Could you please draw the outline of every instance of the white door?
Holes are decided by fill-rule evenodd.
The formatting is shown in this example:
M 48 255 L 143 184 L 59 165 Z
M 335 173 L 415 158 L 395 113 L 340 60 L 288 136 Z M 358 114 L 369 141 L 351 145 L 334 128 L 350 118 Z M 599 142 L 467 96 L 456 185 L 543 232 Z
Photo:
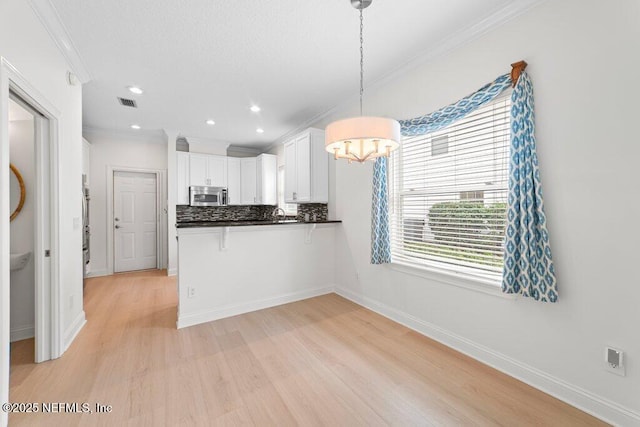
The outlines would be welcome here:
M 311 161 L 311 138 L 310 134 L 306 134 L 296 140 L 296 195 L 295 199 L 299 202 L 309 202 L 311 198 Z
M 256 158 L 241 158 L 241 204 L 246 205 L 251 205 L 256 204 L 256 163 Z
M 285 174 L 284 193 L 285 201 L 288 203 L 295 203 L 294 193 L 296 192 L 297 180 L 296 167 L 297 169 L 296 149 L 295 140 L 286 143 L 284 147 L 285 166 Z
M 207 185 L 218 187 L 227 187 L 227 156 L 216 156 L 212 155 L 208 157 L 208 176 L 209 182 Z
M 157 187 L 155 174 L 151 173 L 125 172 L 114 172 L 114 222 L 113 226 L 114 236 L 114 272 L 120 272 L 157 268 L 157 228 L 156 195 Z
M 203 154 L 196 154 L 190 153 L 189 156 L 190 158 L 189 175 L 190 176 L 189 183 L 190 186 L 205 186 L 210 185 L 208 179 L 208 156 Z
M 241 183 L 240 158 L 232 158 L 228 158 L 227 180 L 228 202 L 229 205 L 239 205 L 241 202 Z

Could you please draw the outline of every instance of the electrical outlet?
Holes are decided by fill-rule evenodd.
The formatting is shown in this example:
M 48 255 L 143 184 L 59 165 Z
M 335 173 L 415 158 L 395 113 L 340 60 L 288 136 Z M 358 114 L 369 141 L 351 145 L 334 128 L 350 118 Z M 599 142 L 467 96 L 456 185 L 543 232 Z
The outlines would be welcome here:
M 187 290 L 188 298 L 194 298 L 196 293 L 195 288 L 193 287 L 188 287 Z
M 626 376 L 625 365 L 625 361 L 624 352 L 618 349 L 611 347 L 605 347 L 605 369 L 609 372 L 622 376 Z

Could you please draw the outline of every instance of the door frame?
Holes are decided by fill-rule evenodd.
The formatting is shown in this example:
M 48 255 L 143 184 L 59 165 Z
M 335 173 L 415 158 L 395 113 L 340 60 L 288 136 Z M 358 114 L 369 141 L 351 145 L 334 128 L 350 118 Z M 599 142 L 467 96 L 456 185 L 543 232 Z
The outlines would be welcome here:
M 113 219 L 114 195 L 114 174 L 117 172 L 126 172 L 155 174 L 156 179 L 156 268 L 163 269 L 167 267 L 167 254 L 165 249 L 166 236 L 165 236 L 167 228 L 166 223 L 167 216 L 165 187 L 166 175 L 166 170 L 124 167 L 108 165 L 107 170 L 107 213 L 106 217 L 107 257 L 107 274 L 111 275 L 114 274 L 114 264 L 115 256 Z
M 59 124 L 61 113 L 8 61 L 4 57 L 0 57 L 0 236 L 10 236 L 9 205 L 9 140 L 8 107 L 10 92 L 15 93 L 48 120 L 48 139 L 42 143 L 47 144 L 48 158 L 44 155 L 42 144 L 35 146 L 36 160 L 36 171 L 43 161 L 48 161 L 49 169 L 48 177 L 36 172 L 37 187 L 35 201 L 36 234 L 34 252 L 36 284 L 35 321 L 36 339 L 49 345 L 36 345 L 36 360 L 48 360 L 60 357 L 63 347 L 63 335 L 61 317 L 60 288 L 59 193 L 58 145 L 61 138 L 61 130 Z M 10 252 L 9 239 L 3 239 L 0 243 L 0 322 L 0 369 L 2 381 L 0 395 L 0 401 L 8 402 L 10 354 Z M 44 252 L 48 248 L 50 252 L 50 275 L 44 275 Z M 43 215 L 43 202 L 47 189 L 49 198 L 49 214 L 48 218 Z M 49 234 L 50 244 L 45 248 L 45 234 Z M 49 182 L 48 189 L 41 184 Z

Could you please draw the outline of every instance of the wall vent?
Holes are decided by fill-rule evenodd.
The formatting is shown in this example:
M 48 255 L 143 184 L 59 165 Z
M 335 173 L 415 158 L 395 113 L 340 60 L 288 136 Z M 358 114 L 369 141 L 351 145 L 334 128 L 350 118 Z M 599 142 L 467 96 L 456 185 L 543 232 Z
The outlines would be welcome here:
M 117 98 L 120 104 L 127 107 L 137 108 L 137 104 L 135 100 L 118 97 L 119 98 Z

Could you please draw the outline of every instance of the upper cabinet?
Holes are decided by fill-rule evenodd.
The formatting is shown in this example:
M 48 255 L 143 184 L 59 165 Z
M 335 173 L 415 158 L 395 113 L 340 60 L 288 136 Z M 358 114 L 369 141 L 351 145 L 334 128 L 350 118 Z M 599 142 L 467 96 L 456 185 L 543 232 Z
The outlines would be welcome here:
M 190 156 L 188 152 L 176 152 L 176 173 L 177 177 L 176 186 L 177 193 L 176 200 L 177 205 L 189 205 L 189 197 L 190 163 Z
M 204 186 L 227 187 L 227 157 L 223 156 L 204 154 L 190 153 L 189 182 L 191 186 Z
M 277 156 L 269 154 L 262 154 L 256 157 L 246 158 L 237 158 L 197 153 L 176 152 L 176 184 L 177 188 L 176 205 L 189 205 L 189 186 L 214 186 L 227 188 L 227 205 L 277 205 Z
M 241 204 L 246 205 L 258 204 L 257 199 L 257 192 L 256 157 L 250 158 L 240 158 L 240 170 L 241 192 Z
M 228 205 L 241 205 L 241 179 L 240 158 L 227 157 L 227 189 Z
M 258 204 L 265 205 L 277 205 L 277 156 L 269 154 L 261 154 L 256 159 L 256 200 Z
M 285 202 L 290 203 L 328 203 L 328 154 L 325 150 L 324 131 L 317 129 L 311 128 L 284 143 L 285 168 Z

